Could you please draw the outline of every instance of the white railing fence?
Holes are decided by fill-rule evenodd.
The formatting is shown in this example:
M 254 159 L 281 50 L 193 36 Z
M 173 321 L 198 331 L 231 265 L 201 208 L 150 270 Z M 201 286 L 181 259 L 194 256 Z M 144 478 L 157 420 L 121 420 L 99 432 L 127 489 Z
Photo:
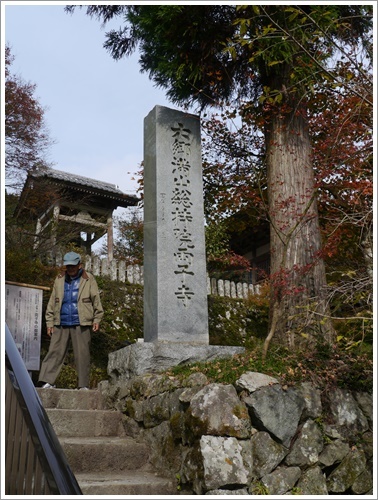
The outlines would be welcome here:
M 124 261 L 119 261 L 114 259 L 109 262 L 107 258 L 101 258 L 97 256 L 90 256 L 86 255 L 83 260 L 83 265 L 86 270 L 97 276 L 108 276 L 111 280 L 134 284 L 143 285 L 143 266 L 135 265 L 126 265 Z M 244 282 L 236 282 L 229 280 L 218 279 L 207 276 L 207 291 L 209 295 L 212 295 L 225 297 L 246 299 L 253 294 L 259 293 L 259 284 L 255 285 Z M 58 266 L 62 266 L 63 262 L 62 256 L 57 255 L 50 264 Z

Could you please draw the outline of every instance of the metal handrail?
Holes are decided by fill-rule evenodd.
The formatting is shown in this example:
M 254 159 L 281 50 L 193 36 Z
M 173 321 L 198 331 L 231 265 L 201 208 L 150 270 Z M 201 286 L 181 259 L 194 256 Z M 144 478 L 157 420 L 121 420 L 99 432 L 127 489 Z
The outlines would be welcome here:
M 33 494 L 44 494 L 49 493 L 61 495 L 82 495 L 82 492 L 74 475 L 68 463 L 63 450 L 31 379 L 15 343 L 12 335 L 7 325 L 5 325 L 6 335 L 5 351 L 9 381 L 7 388 L 8 394 L 12 389 L 16 396 L 18 407 L 11 412 L 10 408 L 6 408 L 5 420 L 6 424 L 6 429 L 10 429 L 16 413 L 22 413 L 23 422 L 19 425 L 22 431 L 12 436 L 6 432 L 6 450 L 16 448 L 19 442 L 21 447 L 21 434 L 26 436 L 25 448 L 29 451 L 20 450 L 20 454 L 30 453 L 30 449 L 33 445 L 36 456 L 34 462 L 39 461 L 40 469 L 34 476 L 32 480 L 34 489 L 37 482 L 45 484 L 43 491 L 33 491 Z M 19 484 L 12 484 L 11 477 L 6 477 L 6 494 L 20 493 L 25 486 L 25 478 L 19 477 L 12 480 Z M 10 470 L 13 465 L 21 462 L 20 458 L 12 459 L 12 463 L 8 463 L 11 459 L 6 456 L 6 469 Z M 7 393 L 6 400 L 11 401 Z M 41 473 L 44 478 L 37 478 Z

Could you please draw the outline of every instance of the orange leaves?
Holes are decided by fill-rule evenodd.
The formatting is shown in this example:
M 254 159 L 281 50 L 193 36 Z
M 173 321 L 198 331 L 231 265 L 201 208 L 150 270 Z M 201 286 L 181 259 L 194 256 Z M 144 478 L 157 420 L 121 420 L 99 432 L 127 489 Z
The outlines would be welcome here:
M 206 75 L 213 78 L 218 81 L 221 81 L 223 78 L 222 72 L 219 70 L 215 70 L 217 71 L 212 71 L 206 72 Z M 208 82 L 210 85 L 214 85 L 215 83 L 216 82 L 212 80 Z

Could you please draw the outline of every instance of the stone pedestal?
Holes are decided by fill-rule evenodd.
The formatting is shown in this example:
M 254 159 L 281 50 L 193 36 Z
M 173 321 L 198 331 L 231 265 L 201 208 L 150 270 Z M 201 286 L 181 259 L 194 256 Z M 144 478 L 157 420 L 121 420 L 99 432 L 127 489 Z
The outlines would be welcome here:
M 160 106 L 156 106 L 145 119 L 144 128 L 144 342 L 161 341 L 187 343 L 194 345 L 209 345 L 208 324 L 206 266 L 201 152 L 200 117 Z
M 244 352 L 244 347 L 224 346 L 215 346 L 209 345 L 205 346 L 193 345 L 186 343 L 144 342 L 131 345 L 109 354 L 108 370 L 108 374 L 113 381 L 127 380 L 146 373 L 158 373 L 163 372 L 175 366 L 180 365 L 188 364 L 201 361 L 211 361 L 217 359 L 229 358 L 236 354 Z

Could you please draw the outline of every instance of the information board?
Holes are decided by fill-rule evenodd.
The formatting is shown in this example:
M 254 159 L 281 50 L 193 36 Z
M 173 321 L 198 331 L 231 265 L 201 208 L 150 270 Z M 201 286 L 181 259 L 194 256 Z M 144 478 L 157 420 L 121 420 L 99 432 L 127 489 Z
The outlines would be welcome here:
M 25 363 L 27 370 L 39 370 L 40 366 L 41 325 L 42 323 L 42 311 L 43 291 L 42 289 L 6 284 L 5 287 L 5 320 L 12 334 L 18 349 Z

